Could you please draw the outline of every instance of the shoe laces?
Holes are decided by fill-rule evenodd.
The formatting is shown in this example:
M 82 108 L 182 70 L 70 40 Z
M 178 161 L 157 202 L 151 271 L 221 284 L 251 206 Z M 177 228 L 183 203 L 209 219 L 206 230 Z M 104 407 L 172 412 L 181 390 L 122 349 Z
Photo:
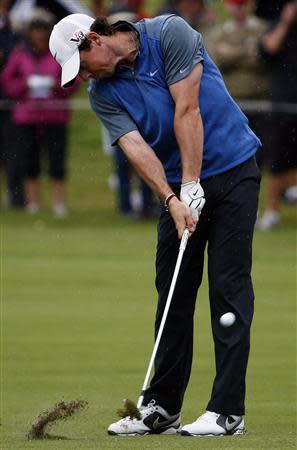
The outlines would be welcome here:
M 215 417 L 216 420 L 219 416 L 219 414 L 209 411 L 207 411 L 196 420 L 208 423 L 212 423 Z
M 153 398 L 147 405 L 141 408 L 140 412 L 142 417 L 146 417 L 151 414 L 155 412 L 156 408 L 156 402 Z
M 140 413 L 142 417 L 146 417 L 151 414 L 156 410 L 156 402 L 155 400 L 151 400 L 148 405 L 145 406 L 140 409 Z M 123 417 L 120 421 L 121 424 L 132 423 L 134 423 L 138 421 L 139 420 L 133 417 L 132 419 L 130 416 Z
M 139 420 L 133 417 L 132 419 L 130 416 L 127 416 L 125 417 L 119 420 L 121 421 L 117 422 L 121 425 L 123 425 L 129 423 L 133 423 L 138 421 Z
M 137 420 L 135 417 L 131 418 L 130 416 L 125 416 L 127 417 L 124 417 L 117 422 L 120 426 L 122 426 L 126 428 L 132 423 L 138 422 L 138 418 Z

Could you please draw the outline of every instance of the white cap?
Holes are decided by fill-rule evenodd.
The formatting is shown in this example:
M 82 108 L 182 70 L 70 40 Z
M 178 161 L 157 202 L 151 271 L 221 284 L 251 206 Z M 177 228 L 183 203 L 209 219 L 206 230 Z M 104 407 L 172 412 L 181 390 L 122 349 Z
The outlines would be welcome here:
M 49 47 L 52 54 L 56 61 L 61 65 L 62 69 L 61 86 L 63 87 L 74 80 L 79 71 L 80 63 L 79 47 L 86 37 L 94 20 L 92 17 L 82 14 L 71 14 L 59 21 L 54 27 L 50 36 L 49 43 Z

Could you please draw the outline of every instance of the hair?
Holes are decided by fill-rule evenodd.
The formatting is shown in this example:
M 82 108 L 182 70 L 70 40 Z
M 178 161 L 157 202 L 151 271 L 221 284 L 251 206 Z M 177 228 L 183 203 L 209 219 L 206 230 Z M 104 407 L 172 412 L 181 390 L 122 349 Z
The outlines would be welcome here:
M 112 25 L 108 23 L 108 22 L 106 18 L 101 16 L 97 16 L 90 28 L 90 31 L 105 36 L 109 36 L 114 35 L 115 31 Z M 81 44 L 79 47 L 79 51 L 83 50 L 87 50 L 90 49 L 90 44 L 87 37 L 86 38 Z

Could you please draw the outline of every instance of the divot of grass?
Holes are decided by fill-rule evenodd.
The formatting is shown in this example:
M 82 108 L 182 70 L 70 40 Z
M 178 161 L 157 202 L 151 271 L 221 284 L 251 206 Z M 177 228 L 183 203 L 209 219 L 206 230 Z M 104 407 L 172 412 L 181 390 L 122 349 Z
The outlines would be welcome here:
M 141 415 L 139 410 L 136 405 L 132 400 L 126 399 L 123 402 L 123 408 L 118 409 L 117 411 L 117 415 L 122 418 L 129 417 L 132 419 L 134 418 L 138 420 L 141 420 Z
M 57 436 L 51 435 L 47 432 L 46 432 L 48 428 L 52 426 L 58 421 L 65 420 L 73 416 L 77 412 L 87 407 L 89 403 L 85 400 L 71 400 L 73 401 L 66 402 L 62 401 L 58 403 L 51 409 L 46 410 L 40 413 L 38 417 L 31 427 L 26 437 L 30 440 L 39 439 L 68 439 L 63 436 Z

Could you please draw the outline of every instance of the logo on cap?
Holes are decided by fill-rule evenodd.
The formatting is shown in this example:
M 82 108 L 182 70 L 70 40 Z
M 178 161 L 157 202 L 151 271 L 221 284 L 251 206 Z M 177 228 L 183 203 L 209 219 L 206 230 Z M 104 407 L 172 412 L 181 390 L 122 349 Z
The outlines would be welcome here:
M 79 30 L 80 31 L 77 31 L 71 36 L 70 41 L 78 43 L 80 43 L 85 40 L 86 36 L 86 35 L 83 31 Z

